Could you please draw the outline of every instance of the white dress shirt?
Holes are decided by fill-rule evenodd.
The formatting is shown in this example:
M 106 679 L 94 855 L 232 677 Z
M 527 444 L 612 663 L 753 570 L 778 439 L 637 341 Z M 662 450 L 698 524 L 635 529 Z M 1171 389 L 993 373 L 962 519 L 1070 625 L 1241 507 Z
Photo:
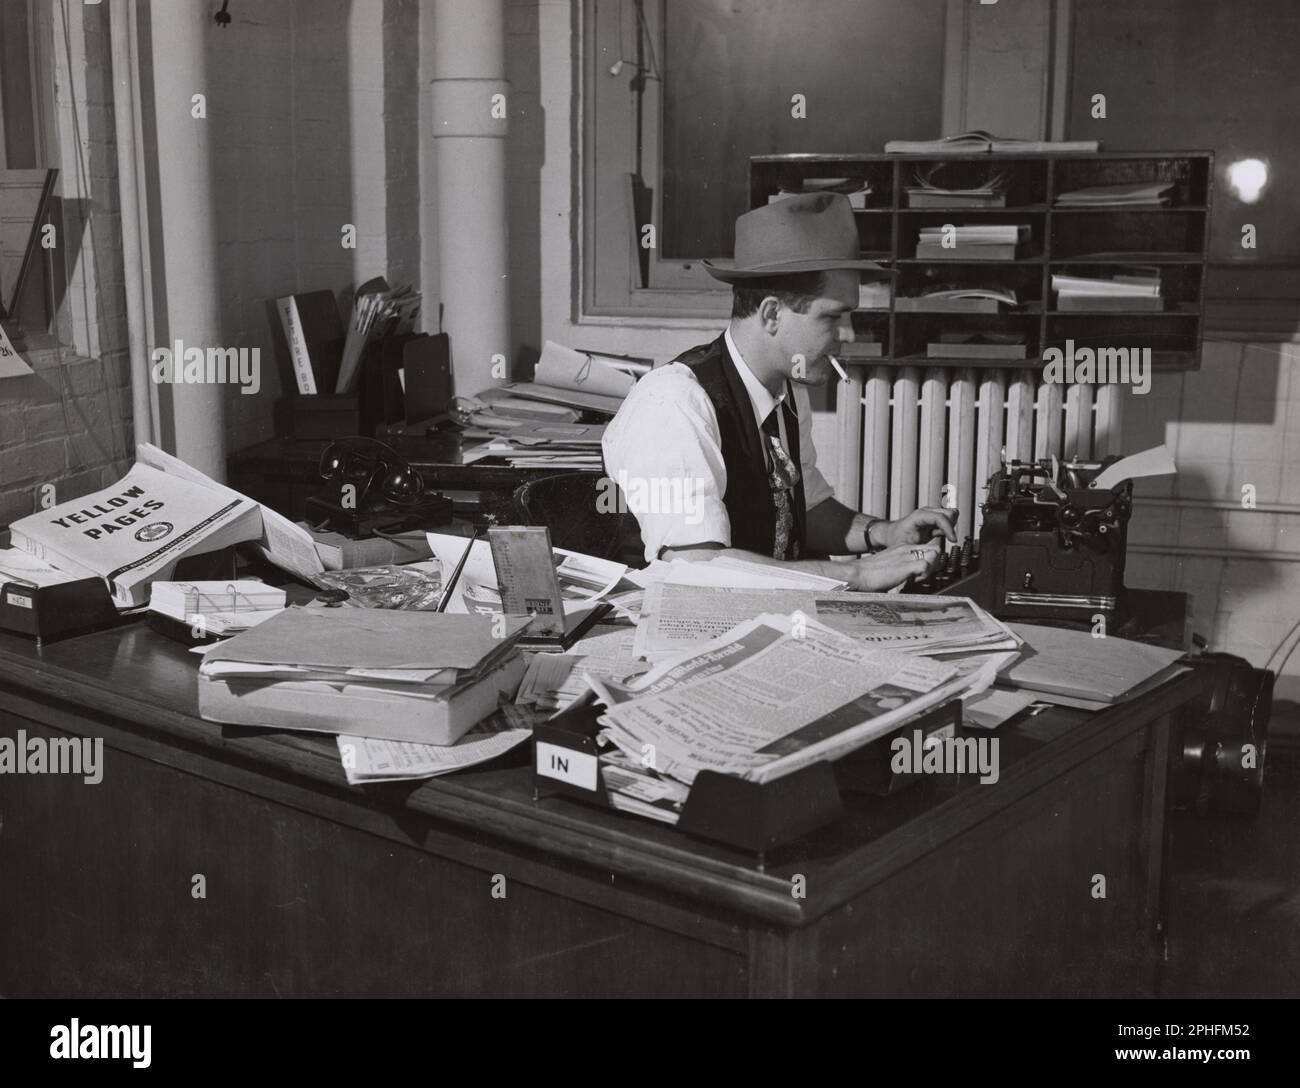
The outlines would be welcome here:
M 712 403 L 689 366 L 672 362 L 649 372 L 639 380 L 606 430 L 602 443 L 606 472 L 617 483 L 640 526 L 647 562 L 659 556 L 660 550 L 710 542 L 731 546 L 730 522 L 723 500 L 727 485 L 727 473 L 722 454 L 720 432 Z M 832 489 L 817 467 L 810 400 L 805 386 L 791 382 L 799 428 L 800 464 L 807 510 L 832 497 Z M 759 382 L 745 362 L 728 330 L 723 338 L 752 404 L 757 428 L 785 397 L 785 388 L 775 397 Z M 782 412 L 778 414 L 782 443 L 788 449 Z

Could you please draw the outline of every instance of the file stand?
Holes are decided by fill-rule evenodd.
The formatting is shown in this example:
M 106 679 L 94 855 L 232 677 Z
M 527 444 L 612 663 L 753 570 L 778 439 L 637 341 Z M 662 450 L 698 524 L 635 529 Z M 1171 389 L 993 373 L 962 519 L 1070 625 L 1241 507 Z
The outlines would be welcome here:
M 960 725 L 961 702 L 954 700 L 900 725 L 885 736 L 834 763 L 820 761 L 779 779 L 761 784 L 723 773 L 702 770 L 696 778 L 676 826 L 677 830 L 755 854 L 761 868 L 766 852 L 799 839 L 807 833 L 836 821 L 843 813 L 840 788 L 886 794 L 919 776 L 890 773 L 890 743 L 895 736 L 918 729 L 926 736 Z M 599 707 L 590 691 L 560 714 L 534 727 L 534 799 L 558 794 L 605 808 L 612 808 L 600 768 L 597 742 Z
M 116 609 L 103 578 L 91 577 L 49 586 L 40 587 L 22 581 L 5 581 L 0 587 L 0 629 L 36 638 L 38 644 L 131 621 L 135 616 L 123 617 Z
M 116 608 L 106 582 L 97 576 L 41 587 L 20 581 L 0 582 L 0 629 L 36 638 L 38 644 L 133 622 L 142 617 L 139 608 L 123 612 Z M 234 579 L 236 575 L 236 551 L 234 545 L 215 551 L 185 557 L 178 561 L 171 579 L 183 581 Z

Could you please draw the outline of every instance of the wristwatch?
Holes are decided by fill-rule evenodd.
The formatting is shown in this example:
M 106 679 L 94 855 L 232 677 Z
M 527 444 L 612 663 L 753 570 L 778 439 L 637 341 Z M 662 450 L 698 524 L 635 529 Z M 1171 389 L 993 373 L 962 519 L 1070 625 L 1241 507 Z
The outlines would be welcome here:
M 871 529 L 878 524 L 884 522 L 885 519 L 864 514 L 859 514 L 854 520 L 853 528 L 860 529 L 862 536 L 862 546 L 853 550 L 862 553 L 878 550 L 877 546 L 871 541 Z

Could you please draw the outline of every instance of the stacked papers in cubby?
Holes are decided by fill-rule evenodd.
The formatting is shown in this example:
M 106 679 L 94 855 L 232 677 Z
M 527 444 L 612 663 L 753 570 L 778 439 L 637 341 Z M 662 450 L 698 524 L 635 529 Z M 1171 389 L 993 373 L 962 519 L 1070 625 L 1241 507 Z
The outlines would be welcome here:
M 1052 275 L 1052 289 L 1056 296 L 1057 309 L 1063 311 L 1119 310 L 1149 311 L 1158 312 L 1164 308 L 1159 269 L 1137 270 L 1132 274 L 1118 273 L 1110 277 L 1092 277 L 1058 274 Z
M 1031 231 L 1030 225 L 1014 224 L 984 224 L 961 226 L 942 225 L 921 228 L 918 235 L 917 258 L 928 259 L 1011 260 L 1020 256 L 1019 247 L 1030 239 Z
M 1100 185 L 1087 187 L 1062 193 L 1055 198 L 1058 207 L 1146 207 L 1167 206 L 1171 201 L 1175 183 L 1166 181 Z

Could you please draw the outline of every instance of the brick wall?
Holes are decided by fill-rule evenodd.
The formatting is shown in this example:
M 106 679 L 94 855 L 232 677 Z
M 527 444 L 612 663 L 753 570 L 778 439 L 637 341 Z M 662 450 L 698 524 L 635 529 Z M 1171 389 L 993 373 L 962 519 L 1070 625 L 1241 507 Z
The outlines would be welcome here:
M 205 92 L 213 166 L 222 347 L 259 348 L 263 364 L 261 392 L 249 397 L 233 386 L 226 391 L 227 447 L 232 451 L 272 436 L 274 400 L 281 394 L 268 301 L 292 292 L 330 288 L 345 306 L 358 282 L 382 274 L 392 283 L 418 282 L 422 241 L 419 230 L 419 0 L 269 0 L 233 11 L 232 25 L 207 35 Z M 71 344 L 78 313 L 88 311 L 95 329 L 78 340 L 98 344 L 98 359 L 88 360 L 54 349 L 29 351 L 36 375 L 5 382 L 0 394 L 0 526 L 32 511 L 36 486 L 52 482 L 61 501 L 112 483 L 125 471 L 133 448 L 107 5 L 79 5 L 84 62 L 74 46 L 77 79 L 85 81 L 78 121 L 80 156 L 64 141 L 65 179 L 75 170 L 89 199 L 65 205 L 68 295 L 82 304 L 61 306 L 61 339 Z M 341 230 L 349 222 L 357 227 L 356 249 L 343 248 Z M 60 122 L 70 133 L 72 102 L 60 101 Z

